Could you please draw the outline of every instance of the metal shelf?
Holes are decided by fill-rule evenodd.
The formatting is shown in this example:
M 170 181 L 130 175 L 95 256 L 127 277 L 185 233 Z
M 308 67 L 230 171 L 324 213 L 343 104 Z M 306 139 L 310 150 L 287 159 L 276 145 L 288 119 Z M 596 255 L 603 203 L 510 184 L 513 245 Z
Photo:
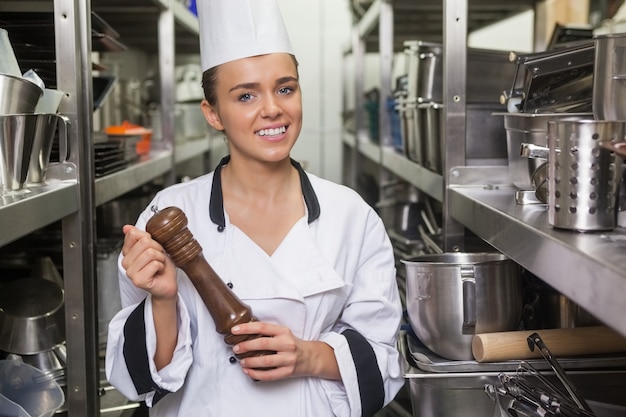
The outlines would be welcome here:
M 441 202 L 443 198 L 443 177 L 436 173 L 427 169 L 404 156 L 391 147 L 380 146 L 367 139 L 359 141 L 358 148 L 358 152 L 388 170 L 438 201 Z M 353 148 L 356 146 L 355 135 L 348 132 L 344 132 L 343 136 L 345 144 Z
M 138 162 L 123 170 L 97 179 L 95 181 L 95 202 L 97 206 L 114 199 L 133 189 L 154 179 L 168 172 L 172 167 L 172 151 L 161 151 L 157 152 L 151 152 L 148 156 L 143 158 Z
M 210 150 L 211 146 L 211 141 L 209 137 L 193 140 L 181 143 L 176 143 L 174 154 L 175 163 L 178 164 L 198 156 Z
M 13 241 L 78 211 L 77 184 L 75 180 L 66 182 L 58 182 L 31 189 L 28 193 L 12 196 L 5 196 L 0 199 L 0 236 L 0 247 Z
M 403 41 L 415 39 L 433 42 L 442 42 L 444 33 L 443 18 L 443 0 L 395 0 L 392 2 L 394 13 L 393 22 L 394 32 L 393 49 L 398 52 L 403 50 Z M 468 33 L 475 31 L 502 20 L 535 8 L 537 0 L 468 0 Z M 373 0 L 363 15 L 354 17 L 359 21 L 356 25 L 365 43 L 367 52 L 377 52 L 379 48 L 378 19 L 380 11 L 380 6 L 387 0 Z M 351 42 L 347 42 L 345 52 L 349 52 L 351 48 Z
M 626 321 L 623 316 L 626 309 L 626 257 L 626 230 L 618 228 L 611 232 L 601 233 L 580 233 L 556 229 L 547 224 L 547 205 L 517 205 L 514 199 L 514 188 L 510 186 L 452 186 L 450 192 L 450 214 L 465 226 L 500 251 L 506 254 L 518 263 L 590 312 L 609 326 L 626 336 Z
M 131 2 L 127 0 L 92 0 L 92 9 L 116 30 L 119 34 L 122 42 L 132 48 L 152 54 L 157 54 L 159 50 L 158 24 L 161 12 L 168 9 L 171 3 L 171 11 L 174 15 L 176 52 L 186 54 L 199 54 L 199 44 L 198 33 L 199 29 L 198 20 L 183 4 L 177 1 L 153 0 L 135 0 Z
M 400 154 L 392 148 L 388 147 L 383 147 L 382 152 L 382 165 L 390 171 L 402 178 L 420 190 L 424 192 L 439 202 L 443 201 L 443 177 L 435 172 L 431 171 L 416 163 L 410 160 L 405 156 Z

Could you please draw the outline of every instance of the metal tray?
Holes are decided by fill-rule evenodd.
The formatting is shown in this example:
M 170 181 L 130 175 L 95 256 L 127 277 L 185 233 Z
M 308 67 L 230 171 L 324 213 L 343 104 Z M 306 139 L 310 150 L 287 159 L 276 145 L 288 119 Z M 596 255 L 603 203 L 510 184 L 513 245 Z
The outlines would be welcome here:
M 476 361 L 467 361 L 449 360 L 441 357 L 432 352 L 425 346 L 414 336 L 407 334 L 406 338 L 408 351 L 418 369 L 427 372 L 439 373 L 458 372 L 514 372 L 518 367 L 520 360 L 515 360 L 485 363 L 480 363 Z M 584 370 L 608 368 L 626 368 L 626 357 L 620 356 L 597 355 L 592 357 L 558 358 L 559 363 L 565 370 Z M 543 371 L 551 371 L 551 366 L 543 359 L 525 359 L 524 361 L 530 364 L 538 370 Z

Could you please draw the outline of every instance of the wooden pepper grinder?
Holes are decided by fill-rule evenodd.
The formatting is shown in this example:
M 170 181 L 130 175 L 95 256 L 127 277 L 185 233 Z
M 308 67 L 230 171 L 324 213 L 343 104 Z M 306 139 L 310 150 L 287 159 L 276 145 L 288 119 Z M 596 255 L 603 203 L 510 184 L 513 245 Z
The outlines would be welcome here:
M 229 331 L 233 326 L 257 320 L 253 315 L 250 307 L 239 299 L 216 273 L 203 256 L 201 247 L 187 227 L 188 221 L 183 211 L 177 207 L 170 207 L 160 210 L 153 206 L 152 211 L 156 214 L 146 223 L 146 230 L 157 242 L 161 244 L 176 266 L 185 272 L 195 287 L 207 308 L 215 323 L 217 332 L 223 335 L 225 342 L 229 345 L 234 345 L 243 341 L 257 338 L 261 335 L 234 335 Z M 240 359 L 252 356 L 259 356 L 273 352 L 257 351 L 236 355 Z

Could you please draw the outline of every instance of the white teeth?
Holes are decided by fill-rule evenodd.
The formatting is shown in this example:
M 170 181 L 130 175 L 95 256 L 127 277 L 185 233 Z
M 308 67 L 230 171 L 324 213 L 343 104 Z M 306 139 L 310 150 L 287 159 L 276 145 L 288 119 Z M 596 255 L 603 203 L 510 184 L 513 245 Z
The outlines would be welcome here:
M 266 129 L 260 130 L 256 132 L 259 136 L 273 136 L 281 134 L 285 132 L 286 131 L 286 127 L 284 126 L 278 127 L 280 128 Z

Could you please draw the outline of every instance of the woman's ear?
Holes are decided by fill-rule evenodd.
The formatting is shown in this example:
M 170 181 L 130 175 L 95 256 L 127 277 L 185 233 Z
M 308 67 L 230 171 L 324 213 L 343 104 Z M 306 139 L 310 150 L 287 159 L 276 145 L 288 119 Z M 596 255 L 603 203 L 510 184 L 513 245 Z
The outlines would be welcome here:
M 207 100 L 202 100 L 201 105 L 201 109 L 203 113 L 205 118 L 211 126 L 215 129 L 220 131 L 224 130 L 224 126 L 222 124 L 218 114 L 215 108 L 209 104 Z

